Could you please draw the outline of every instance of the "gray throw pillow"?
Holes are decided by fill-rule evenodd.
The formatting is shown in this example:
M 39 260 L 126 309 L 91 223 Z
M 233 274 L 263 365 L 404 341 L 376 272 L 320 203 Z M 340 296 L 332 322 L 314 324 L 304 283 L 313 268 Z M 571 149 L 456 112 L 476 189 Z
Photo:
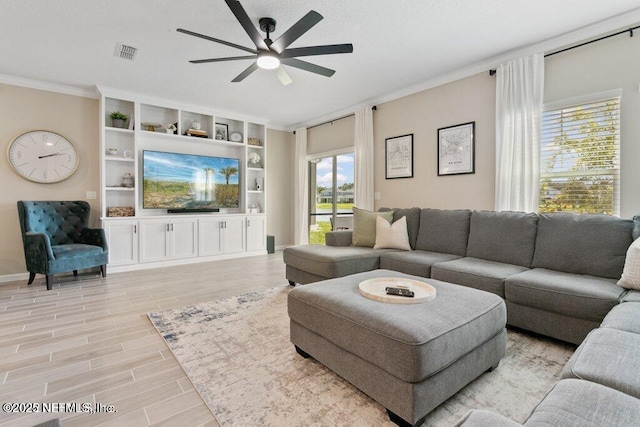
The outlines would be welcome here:
M 352 242 L 353 246 L 370 247 L 371 249 L 375 245 L 376 237 L 376 217 L 380 216 L 391 224 L 393 216 L 393 211 L 385 212 L 373 212 L 366 210 L 353 207 L 354 224 L 352 238 Z

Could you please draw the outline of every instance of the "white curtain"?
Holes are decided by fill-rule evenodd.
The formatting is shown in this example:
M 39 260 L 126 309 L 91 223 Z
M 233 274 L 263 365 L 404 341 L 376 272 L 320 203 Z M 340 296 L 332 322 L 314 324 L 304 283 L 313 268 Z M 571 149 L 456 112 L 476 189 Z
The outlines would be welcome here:
M 307 152 L 307 129 L 303 127 L 296 129 L 295 133 L 296 137 L 295 148 L 294 181 L 294 243 L 297 245 L 308 243 L 308 175 Z
M 537 212 L 539 193 L 541 118 L 543 106 L 544 72 L 544 54 L 536 54 L 531 56 L 517 59 L 501 65 L 497 68 L 496 103 L 496 190 L 495 209 L 499 211 L 506 210 L 532 212 Z
M 371 107 L 366 107 L 361 110 L 355 112 L 354 150 L 355 158 L 355 204 L 358 208 L 370 210 L 374 210 L 374 154 L 373 131 L 373 113 Z

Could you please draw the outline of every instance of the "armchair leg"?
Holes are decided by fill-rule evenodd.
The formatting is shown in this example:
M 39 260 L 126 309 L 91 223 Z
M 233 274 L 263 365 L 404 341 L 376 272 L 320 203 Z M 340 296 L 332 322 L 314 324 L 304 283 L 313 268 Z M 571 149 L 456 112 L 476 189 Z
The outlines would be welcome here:
M 73 270 L 73 274 L 75 278 L 76 277 L 78 276 L 78 270 Z
M 31 285 L 33 283 L 36 273 L 32 272 L 30 272 L 29 280 L 28 281 L 28 285 Z
M 100 268 L 101 273 L 102 277 L 106 277 L 107 271 L 107 265 L 105 264 L 106 265 L 101 265 Z
M 52 288 L 53 275 L 46 275 L 46 282 L 47 290 L 51 290 Z

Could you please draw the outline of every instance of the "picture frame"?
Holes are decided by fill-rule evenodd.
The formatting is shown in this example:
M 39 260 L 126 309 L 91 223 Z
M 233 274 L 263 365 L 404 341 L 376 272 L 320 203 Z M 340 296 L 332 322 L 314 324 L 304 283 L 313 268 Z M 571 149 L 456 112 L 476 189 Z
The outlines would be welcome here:
M 413 134 L 409 134 L 385 139 L 385 175 L 386 179 L 409 178 L 413 178 Z
M 475 174 L 475 121 L 437 129 L 437 159 L 438 163 L 437 168 L 438 176 L 468 174 Z
M 227 124 L 219 123 L 215 123 L 215 139 L 218 140 L 228 141 L 229 133 L 228 126 Z

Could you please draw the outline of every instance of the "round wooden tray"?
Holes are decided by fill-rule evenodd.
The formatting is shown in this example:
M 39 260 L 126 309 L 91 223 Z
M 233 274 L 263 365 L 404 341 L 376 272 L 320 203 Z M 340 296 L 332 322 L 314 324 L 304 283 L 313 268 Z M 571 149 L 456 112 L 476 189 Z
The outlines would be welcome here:
M 360 282 L 359 287 L 360 293 L 364 296 L 370 299 L 386 303 L 405 304 L 416 304 L 425 302 L 436 298 L 436 289 L 428 283 L 406 278 L 400 278 L 388 277 L 386 278 L 378 278 L 370 279 Z M 414 293 L 415 297 L 406 297 L 386 294 L 385 287 L 409 287 Z

